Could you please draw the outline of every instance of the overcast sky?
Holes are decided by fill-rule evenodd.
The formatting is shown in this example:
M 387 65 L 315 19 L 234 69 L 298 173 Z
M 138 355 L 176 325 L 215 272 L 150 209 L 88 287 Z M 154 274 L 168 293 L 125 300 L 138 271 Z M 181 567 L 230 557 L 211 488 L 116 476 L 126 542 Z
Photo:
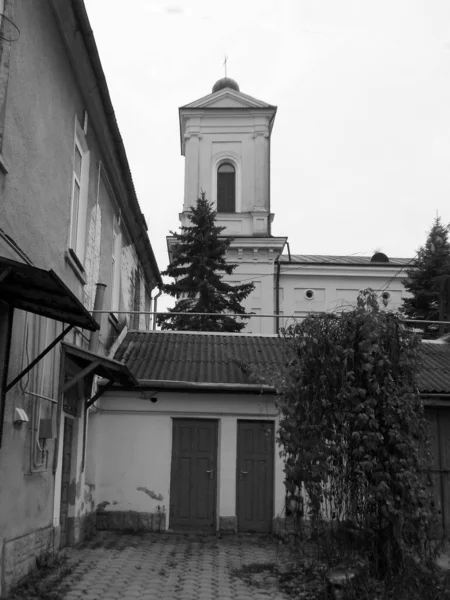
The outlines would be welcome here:
M 202 0 L 85 0 L 142 209 L 148 221 L 150 238 L 161 271 L 168 265 L 165 235 L 178 227 L 178 216 L 183 204 L 184 158 L 180 155 L 178 107 L 210 93 L 214 82 L 223 76 L 223 57 L 228 54 L 228 75 L 238 81 L 241 91 L 279 107 L 272 135 L 271 161 L 271 204 L 275 217 L 272 234 L 288 236 L 292 254 L 371 254 L 377 249 L 396 257 L 411 257 L 424 241 L 437 211 L 446 224 L 450 219 L 450 0 L 228 0 L 224 2 Z

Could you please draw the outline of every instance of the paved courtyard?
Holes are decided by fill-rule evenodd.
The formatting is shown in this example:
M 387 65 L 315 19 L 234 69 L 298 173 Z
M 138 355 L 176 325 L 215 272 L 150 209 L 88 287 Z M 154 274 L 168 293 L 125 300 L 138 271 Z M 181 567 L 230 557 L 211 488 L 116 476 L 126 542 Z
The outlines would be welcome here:
M 154 534 L 134 535 L 99 532 L 98 536 L 81 548 L 71 550 L 67 569 L 69 572 L 57 586 L 55 591 L 64 591 L 61 597 L 65 600 L 190 600 L 284 600 L 288 597 L 279 590 L 275 569 L 283 565 L 286 548 L 268 536 L 241 535 L 224 537 L 174 534 Z

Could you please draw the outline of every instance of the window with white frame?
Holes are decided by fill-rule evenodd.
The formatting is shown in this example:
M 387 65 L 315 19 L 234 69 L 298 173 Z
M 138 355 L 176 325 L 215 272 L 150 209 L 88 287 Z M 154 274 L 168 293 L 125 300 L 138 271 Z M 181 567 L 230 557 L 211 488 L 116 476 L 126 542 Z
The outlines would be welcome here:
M 113 221 L 113 236 L 112 251 L 111 296 L 111 310 L 117 318 L 117 311 L 119 310 L 120 300 L 121 263 L 121 253 L 122 245 L 120 225 L 121 221 L 120 214 L 118 217 L 114 214 Z
M 49 445 L 52 441 L 55 415 L 55 367 L 56 357 L 55 350 L 51 350 L 36 366 L 34 376 L 30 379 L 31 388 L 28 392 L 31 402 L 31 422 L 32 426 L 31 437 L 31 471 L 42 471 L 48 468 Z M 28 323 L 31 332 L 34 328 L 34 334 L 36 338 L 34 354 L 40 353 L 50 342 L 57 335 L 56 322 L 42 317 L 35 317 L 34 324 Z
M 80 267 L 83 267 L 85 249 L 86 227 L 88 192 L 89 170 L 89 152 L 84 131 L 76 117 L 75 126 L 72 185 L 70 219 L 69 246 L 72 256 L 78 260 Z

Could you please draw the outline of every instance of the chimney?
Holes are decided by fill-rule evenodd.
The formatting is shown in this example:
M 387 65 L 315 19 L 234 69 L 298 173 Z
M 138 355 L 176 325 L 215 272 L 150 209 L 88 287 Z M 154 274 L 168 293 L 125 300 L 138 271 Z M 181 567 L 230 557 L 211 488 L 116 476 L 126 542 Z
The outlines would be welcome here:
M 96 283 L 96 292 L 94 306 L 94 311 L 100 311 L 103 309 L 104 299 L 104 295 L 107 285 L 102 283 Z M 89 344 L 89 351 L 96 353 L 98 352 L 99 342 L 99 336 L 100 330 L 96 330 L 91 333 Z M 102 313 L 94 313 L 94 317 L 100 326 L 101 324 Z

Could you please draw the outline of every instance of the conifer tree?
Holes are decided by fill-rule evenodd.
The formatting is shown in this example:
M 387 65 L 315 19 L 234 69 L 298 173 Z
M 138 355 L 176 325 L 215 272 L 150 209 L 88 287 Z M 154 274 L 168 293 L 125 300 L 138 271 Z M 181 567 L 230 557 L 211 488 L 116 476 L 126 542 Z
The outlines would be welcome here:
M 157 318 L 162 329 L 194 331 L 240 332 L 246 324 L 226 314 L 230 313 L 247 314 L 241 303 L 254 289 L 254 283 L 238 284 L 234 285 L 223 281 L 223 276 L 232 274 L 237 265 L 228 263 L 224 260 L 232 239 L 219 236 L 225 228 L 215 224 L 216 213 L 202 192 L 195 206 L 191 207 L 189 216 L 191 226 L 181 226 L 181 233 L 172 233 L 176 239 L 172 260 L 167 269 L 161 274 L 172 277 L 175 281 L 163 285 L 162 291 L 177 299 L 176 305 L 168 312 L 179 313 L 216 313 L 218 316 L 202 316 L 186 314 L 162 315 Z
M 408 278 L 404 285 L 407 291 L 411 293 L 411 297 L 403 299 L 403 305 L 401 309 L 405 316 L 412 319 L 433 320 L 439 320 L 439 302 L 441 285 L 443 280 L 450 276 L 450 243 L 448 239 L 449 228 L 441 223 L 440 217 L 436 217 L 424 246 L 420 247 L 416 257 L 410 268 L 406 271 Z M 430 325 L 425 332 L 431 335 L 436 334 L 438 328 Z

